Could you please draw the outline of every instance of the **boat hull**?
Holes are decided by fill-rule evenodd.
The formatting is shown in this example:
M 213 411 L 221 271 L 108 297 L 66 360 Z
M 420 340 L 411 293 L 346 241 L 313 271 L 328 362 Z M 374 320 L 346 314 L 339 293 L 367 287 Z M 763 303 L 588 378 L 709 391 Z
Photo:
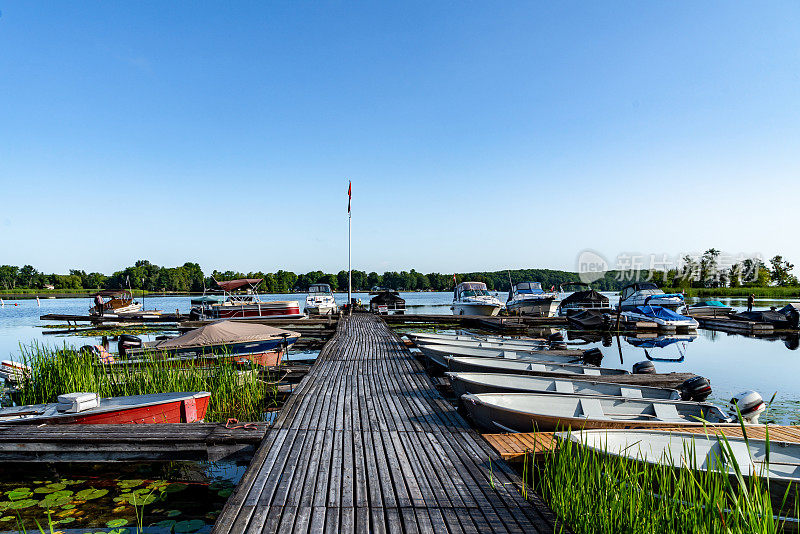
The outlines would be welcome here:
M 558 308 L 558 301 L 554 298 L 542 298 L 538 299 L 526 299 L 511 301 L 506 304 L 509 315 L 517 315 L 537 317 L 550 317 L 554 316 Z
M 318 305 L 308 306 L 308 304 L 305 308 L 305 312 L 310 315 L 318 315 L 320 316 L 336 314 L 337 308 L 335 305 Z
M 250 341 L 217 345 L 208 345 L 197 347 L 187 347 L 172 349 L 160 350 L 156 347 L 152 348 L 128 349 L 127 356 L 133 359 L 149 354 L 153 354 L 167 358 L 173 358 L 185 360 L 191 360 L 199 358 L 215 358 L 219 359 L 230 358 L 240 362 L 248 361 L 265 366 L 272 366 L 280 364 L 285 349 L 294 344 L 299 338 L 298 336 L 258 341 Z
M 502 306 L 494 304 L 468 303 L 466 302 L 453 302 L 453 315 L 460 315 L 489 316 L 497 316 Z
M 180 396 L 172 395 L 140 395 L 127 398 L 142 401 L 133 403 L 91 410 L 79 413 L 60 413 L 49 416 L 34 417 L 12 420 L 0 420 L 0 424 L 146 424 L 202 422 L 205 417 L 210 398 L 210 393 L 204 392 Z
M 215 320 L 222 319 L 245 318 L 292 318 L 303 317 L 304 315 L 300 310 L 299 303 L 295 301 L 290 301 L 286 302 L 267 302 L 256 304 L 234 305 L 224 305 L 212 306 L 198 309 L 200 318 Z

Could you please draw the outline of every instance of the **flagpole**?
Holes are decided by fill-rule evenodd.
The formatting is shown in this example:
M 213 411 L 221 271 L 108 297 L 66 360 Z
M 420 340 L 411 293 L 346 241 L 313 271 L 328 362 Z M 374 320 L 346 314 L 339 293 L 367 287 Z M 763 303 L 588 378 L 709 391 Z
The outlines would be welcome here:
M 351 258 L 351 227 L 350 190 L 350 185 L 348 191 L 348 260 L 348 309 L 352 312 L 352 281 Z

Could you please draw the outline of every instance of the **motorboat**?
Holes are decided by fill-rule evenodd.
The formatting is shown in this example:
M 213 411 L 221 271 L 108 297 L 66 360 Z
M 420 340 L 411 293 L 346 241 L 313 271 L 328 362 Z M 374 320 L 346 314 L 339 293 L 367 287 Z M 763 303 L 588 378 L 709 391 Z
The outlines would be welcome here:
M 637 282 L 626 286 L 621 290 L 619 306 L 622 311 L 631 310 L 635 308 L 647 305 L 657 306 L 671 310 L 676 311 L 684 306 L 685 302 L 683 294 L 678 293 L 670 294 L 665 294 L 656 284 L 649 282 Z
M 451 387 L 455 394 L 459 397 L 465 394 L 498 393 L 553 393 L 575 395 L 601 395 L 643 399 L 679 400 L 681 396 L 679 391 L 675 389 L 630 385 L 607 382 L 597 382 L 589 380 L 567 379 L 556 379 L 543 377 L 509 374 L 489 373 L 447 372 Z
M 395 290 L 387 288 L 377 288 L 369 293 L 374 297 L 370 299 L 370 311 L 375 314 L 386 315 L 392 314 L 403 315 L 406 310 L 405 300 L 399 296 L 399 293 Z
M 454 347 L 439 345 L 427 345 L 421 344 L 417 346 L 426 357 L 434 363 L 444 368 L 448 368 L 447 357 L 463 357 L 496 360 L 530 361 L 539 362 L 551 362 L 571 364 L 584 362 L 584 351 L 577 350 L 567 351 L 518 351 L 491 349 L 477 349 L 466 347 Z
M 24 364 L 9 360 L 0 361 L 0 379 L 12 384 L 20 383 L 30 374 L 31 368 Z
M 451 371 L 460 372 L 487 372 L 544 376 L 558 375 L 569 376 L 574 378 L 580 376 L 593 377 L 629 375 L 627 371 L 620 369 L 603 368 L 591 365 L 584 365 L 537 360 L 526 358 L 493 358 L 445 356 L 442 362 L 442 366 Z
M 577 288 L 572 293 L 561 300 L 558 306 L 558 315 L 563 316 L 567 316 L 577 310 L 594 310 L 605 313 L 610 313 L 612 310 L 608 297 L 591 288 L 589 284 L 578 282 L 560 284 L 560 293 L 564 293 L 569 288 Z
M 509 344 L 529 346 L 535 349 L 536 348 L 546 344 L 548 341 L 542 338 L 520 337 L 516 337 L 476 334 L 450 334 L 419 332 L 412 332 L 405 335 L 413 341 L 420 341 L 424 343 L 454 344 L 454 342 L 483 342 L 499 344 Z
M 249 361 L 262 366 L 272 366 L 279 365 L 284 354 L 300 337 L 300 333 L 255 323 L 236 321 L 221 321 L 211 323 L 174 338 L 146 343 L 136 336 L 121 335 L 118 346 L 120 356 L 130 360 L 143 359 L 148 353 L 161 357 L 194 360 L 200 358 L 229 358 L 241 363 Z
M 263 281 L 262 277 L 255 279 L 239 279 L 227 281 L 215 281 L 223 292 L 223 301 L 214 300 L 202 302 L 201 304 L 192 308 L 190 317 L 197 320 L 214 320 L 240 318 L 246 319 L 273 318 L 300 318 L 304 316 L 297 301 L 262 301 L 257 291 L 257 286 Z
M 568 324 L 573 327 L 584 329 L 599 330 L 610 330 L 612 319 L 609 313 L 600 309 L 583 309 L 573 308 L 568 311 L 566 316 Z
M 722 302 L 714 300 L 709 300 L 705 301 L 701 301 L 687 306 L 686 313 L 688 316 L 695 317 L 726 317 L 733 312 L 733 308 L 725 305 Z
M 730 315 L 731 320 L 757 322 L 772 324 L 775 329 L 797 329 L 800 316 L 797 305 L 790 304 L 779 310 L 774 309 L 758 311 L 749 311 L 741 312 Z
M 445 347 L 484 348 L 507 350 L 546 350 L 548 346 L 548 342 L 544 340 L 538 341 L 526 342 L 521 340 L 497 341 L 491 341 L 474 338 L 456 339 L 444 339 L 421 337 L 411 334 L 407 334 L 409 338 L 416 344 L 435 345 L 440 345 Z
M 94 393 L 73 393 L 59 396 L 56 403 L 0 408 L 0 425 L 15 424 L 131 424 L 154 423 L 181 423 L 202 422 L 205 417 L 211 393 L 207 392 L 190 392 L 188 393 L 164 393 L 101 398 Z
M 554 316 L 558 306 L 558 294 L 554 291 L 547 292 L 543 290 L 540 282 L 533 282 L 527 281 L 513 284 L 509 293 L 506 306 L 509 315 L 520 315 L 538 317 L 549 317 Z
M 711 425 L 740 427 L 740 422 L 713 404 L 690 401 L 637 399 L 621 397 L 523 393 L 465 394 L 460 398 L 473 420 L 481 426 L 495 432 L 519 432 L 606 428 L 664 428 Z M 757 408 L 742 414 L 747 423 L 756 423 L 759 415 L 766 408 L 760 396 L 753 392 L 758 400 Z
M 311 284 L 308 289 L 308 295 L 305 302 L 305 312 L 310 315 L 331 315 L 337 313 L 338 309 L 334 295 L 329 284 L 320 283 L 316 284 Z
M 659 329 L 685 329 L 692 330 L 697 328 L 699 324 L 696 319 L 682 315 L 670 309 L 655 305 L 646 304 L 623 311 L 620 315 L 631 321 L 653 322 L 657 325 Z
M 565 378 L 650 386 L 686 390 L 688 399 L 694 393 L 710 392 L 710 385 L 706 379 L 690 373 L 653 373 L 643 374 L 638 372 L 631 374 L 624 370 L 582 365 L 563 364 L 542 361 L 518 360 L 499 358 L 465 357 L 446 356 L 445 361 L 447 370 L 455 372 L 493 373 L 527 375 Z
M 132 290 L 118 289 L 120 290 L 105 290 L 95 293 L 92 297 L 103 299 L 107 298 L 110 300 L 105 300 L 102 305 L 95 305 L 89 309 L 90 315 L 95 316 L 114 317 L 122 315 L 134 314 L 142 311 L 142 304 L 133 300 Z
M 751 476 L 767 480 L 773 512 L 792 516 L 796 515 L 795 503 L 800 482 L 800 443 L 779 441 L 773 438 L 769 440 L 721 436 L 712 429 L 705 433 L 652 430 L 604 430 L 576 430 L 556 433 L 555 438 L 560 441 L 570 441 L 582 449 L 592 451 L 598 454 L 625 458 L 648 465 L 670 466 L 676 469 L 690 469 L 703 472 L 710 471 L 729 473 L 734 485 L 738 485 L 738 473 L 742 476 L 748 488 Z
M 486 284 L 482 282 L 463 282 L 458 284 L 454 291 L 454 298 L 452 306 L 453 314 L 458 315 L 495 316 L 499 313 L 503 306 L 497 297 L 491 295 L 488 291 Z

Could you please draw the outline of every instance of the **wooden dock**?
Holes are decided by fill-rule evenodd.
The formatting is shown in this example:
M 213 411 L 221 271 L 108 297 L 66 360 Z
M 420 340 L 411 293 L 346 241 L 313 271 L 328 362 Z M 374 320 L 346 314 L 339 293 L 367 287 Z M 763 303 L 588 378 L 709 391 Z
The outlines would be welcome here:
M 261 442 L 266 432 L 267 424 L 263 423 L 254 424 L 254 429 L 235 428 L 230 429 L 219 423 L 125 425 L 0 425 L 0 460 L 6 462 L 141 462 L 186 460 L 199 461 L 214 461 L 249 458 Z
M 533 432 L 529 433 L 501 434 L 484 434 L 483 436 L 504 460 L 511 462 L 522 461 L 527 454 L 532 454 L 536 457 L 550 453 L 554 450 L 555 440 L 553 432 Z M 747 426 L 747 437 L 753 439 L 765 439 L 768 430 L 770 440 L 796 443 L 800 443 L 800 426 L 763 425 L 759 426 Z M 717 427 L 709 426 L 705 428 L 701 427 L 683 428 L 678 427 L 658 429 L 663 431 L 688 432 L 699 434 L 710 433 L 716 433 L 730 437 L 742 437 L 742 427 Z
M 438 393 L 422 367 L 380 318 L 362 312 L 341 320 L 337 330 L 298 389 L 282 409 L 213 529 L 216 534 L 257 532 L 553 532 L 557 518 L 535 494 L 525 500 L 518 491 L 521 479 Z

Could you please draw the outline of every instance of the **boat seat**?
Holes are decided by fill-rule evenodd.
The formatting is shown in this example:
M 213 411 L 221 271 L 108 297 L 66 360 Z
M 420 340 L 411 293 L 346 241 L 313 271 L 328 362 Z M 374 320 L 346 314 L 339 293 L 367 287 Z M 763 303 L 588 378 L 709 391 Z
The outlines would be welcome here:
M 518 357 L 517 353 L 514 351 L 505 351 L 505 350 L 501 352 L 501 356 L 504 358 L 511 359 L 517 359 Z
M 555 380 L 555 389 L 557 393 L 568 393 L 570 394 L 575 392 L 574 389 L 573 384 L 570 382 Z
M 584 375 L 598 376 L 602 375 L 599 369 L 594 369 L 586 368 L 582 370 Z
M 679 414 L 675 405 L 654 403 L 653 406 L 655 413 L 656 417 L 660 420 L 665 421 L 682 421 L 683 419 Z
M 584 417 L 594 419 L 602 419 L 606 417 L 599 399 L 591 398 L 582 398 L 580 401 L 581 410 Z
M 640 389 L 636 389 L 621 387 L 621 396 L 626 398 L 639 399 L 643 398 L 642 393 Z
M 526 370 L 543 372 L 546 371 L 546 367 L 542 364 L 535 363 L 531 363 L 527 365 Z

